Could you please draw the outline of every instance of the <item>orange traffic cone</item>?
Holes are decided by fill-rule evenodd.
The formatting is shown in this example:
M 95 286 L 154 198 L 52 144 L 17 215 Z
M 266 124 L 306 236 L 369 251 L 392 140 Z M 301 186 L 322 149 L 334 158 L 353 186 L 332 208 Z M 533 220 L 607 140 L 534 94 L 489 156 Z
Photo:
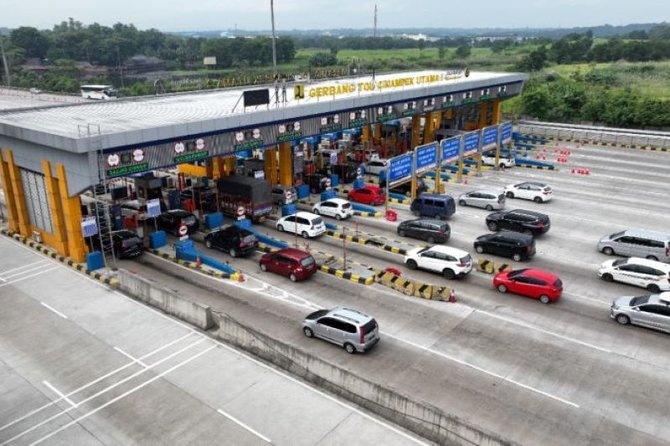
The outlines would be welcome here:
M 454 303 L 457 301 L 456 297 L 455 290 L 452 288 L 449 295 L 448 300 L 450 303 Z
M 198 268 L 200 268 L 202 264 L 202 262 L 199 256 L 197 256 L 196 259 L 196 264 Z

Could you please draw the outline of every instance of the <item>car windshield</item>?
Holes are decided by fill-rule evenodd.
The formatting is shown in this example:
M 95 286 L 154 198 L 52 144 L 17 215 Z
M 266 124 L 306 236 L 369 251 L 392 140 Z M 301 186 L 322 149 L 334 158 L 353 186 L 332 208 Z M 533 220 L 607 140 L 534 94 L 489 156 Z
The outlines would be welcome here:
M 609 237 L 610 239 L 614 239 L 624 235 L 625 233 L 625 231 L 620 231 L 622 232 L 615 233 L 610 235 Z
M 351 204 L 349 203 L 344 203 L 343 205 L 342 203 L 342 207 L 343 209 L 347 209 L 351 208 Z
M 649 295 L 645 295 L 643 296 L 639 296 L 632 298 L 629 305 L 632 306 L 636 306 L 648 303 L 650 297 Z
M 304 258 L 300 261 L 301 266 L 308 267 L 316 263 L 313 257 L 311 256 L 308 257 Z
M 510 272 L 508 275 L 509 278 L 513 278 L 523 274 L 523 273 L 527 271 L 527 270 L 525 267 L 524 269 L 520 269 Z
M 470 262 L 471 261 L 471 257 L 469 254 L 459 259 L 461 264 L 466 264 Z
M 317 217 L 312 220 L 313 225 L 319 225 L 323 223 L 323 219 L 321 217 Z
M 318 310 L 308 315 L 305 319 L 308 320 L 314 320 L 319 318 L 327 314 L 329 310 L 321 309 L 323 310 Z
M 562 281 L 559 279 L 557 279 L 554 283 L 554 287 L 557 288 L 562 288 Z
M 372 319 L 364 325 L 362 326 L 362 330 L 364 334 L 367 334 L 374 331 L 377 327 L 377 325 L 376 320 Z
M 256 241 L 256 236 L 253 234 L 248 234 L 241 237 L 241 241 L 245 243 L 252 243 Z
M 425 247 L 423 248 L 418 251 L 417 250 L 417 254 L 421 254 L 429 249 L 429 247 Z
M 183 220 L 182 220 L 184 224 L 189 225 L 194 225 L 196 221 L 195 217 L 191 215 L 190 216 L 184 217 Z
M 626 263 L 629 260 L 624 258 L 625 259 L 618 259 L 613 262 L 612 266 L 619 266 Z

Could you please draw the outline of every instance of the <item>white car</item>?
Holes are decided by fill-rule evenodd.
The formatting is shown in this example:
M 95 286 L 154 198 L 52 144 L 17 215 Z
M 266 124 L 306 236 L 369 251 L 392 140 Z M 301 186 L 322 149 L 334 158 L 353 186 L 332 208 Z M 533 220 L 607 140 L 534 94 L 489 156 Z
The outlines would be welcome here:
M 388 166 L 388 161 L 385 159 L 378 159 L 374 160 L 366 162 L 368 163 L 363 164 L 365 172 L 366 173 L 374 175 L 379 175 L 381 171 L 386 169 Z
M 498 167 L 505 168 L 509 168 L 515 166 L 515 160 L 513 157 L 505 156 L 500 155 L 498 162 Z M 496 166 L 495 159 L 495 153 L 488 154 L 482 154 L 482 164 L 489 166 Z
M 354 215 L 354 209 L 349 201 L 341 198 L 333 198 L 317 203 L 312 207 L 312 211 L 314 214 L 327 216 L 335 218 L 338 220 L 346 219 Z
M 326 228 L 322 218 L 318 215 L 308 212 L 298 212 L 295 214 L 282 217 L 276 222 L 276 229 L 281 232 L 285 231 L 287 232 L 300 234 L 303 238 L 312 238 L 320 236 L 326 232 Z
M 670 265 L 661 262 L 635 257 L 630 258 L 609 260 L 604 262 L 598 272 L 598 276 L 606 281 L 616 281 L 644 288 L 653 293 L 670 290 Z
M 378 153 L 374 150 L 365 150 L 365 161 L 379 160 L 381 159 Z M 347 160 L 350 161 L 356 161 L 356 154 L 352 152 L 347 153 Z
M 547 184 L 536 182 L 524 182 L 510 185 L 505 187 L 505 193 L 508 198 L 518 198 L 530 200 L 540 203 L 549 201 L 552 197 L 553 192 L 551 187 Z
M 462 250 L 442 245 L 437 245 L 427 248 L 417 248 L 408 252 L 404 259 L 404 263 L 411 269 L 419 268 L 440 273 L 447 279 L 463 277 L 471 271 L 473 267 L 473 262 L 469 253 Z

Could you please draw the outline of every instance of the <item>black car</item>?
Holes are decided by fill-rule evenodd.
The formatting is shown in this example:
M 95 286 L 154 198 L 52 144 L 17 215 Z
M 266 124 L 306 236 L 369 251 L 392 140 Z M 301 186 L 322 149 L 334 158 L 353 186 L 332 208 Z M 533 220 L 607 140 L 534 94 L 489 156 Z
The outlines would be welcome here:
M 548 216 L 544 214 L 527 210 L 518 209 L 509 211 L 499 211 L 489 214 L 486 219 L 486 224 L 491 231 L 497 231 L 503 229 L 533 235 L 537 235 L 545 233 L 550 229 L 550 220 Z
M 311 174 L 304 175 L 303 179 L 305 184 L 309 186 L 310 193 L 314 194 L 321 193 L 325 191 L 330 187 L 331 183 L 329 177 L 323 174 L 317 173 Z
M 444 243 L 450 238 L 450 226 L 443 221 L 430 219 L 414 219 L 401 222 L 398 226 L 397 231 L 398 235 L 410 237 L 426 241 L 431 244 L 436 243 Z
M 411 195 L 411 181 L 391 187 L 388 192 L 392 193 L 409 196 Z M 428 191 L 428 187 L 424 180 L 419 178 L 416 183 L 416 195 L 418 196 L 422 193 Z M 380 187 L 385 188 L 386 186 L 386 182 L 380 182 Z
M 474 243 L 474 247 L 477 253 L 488 253 L 511 258 L 515 261 L 529 260 L 535 253 L 535 241 L 531 235 L 508 231 L 502 231 L 498 233 L 488 234 L 478 237 Z
M 144 250 L 143 240 L 134 232 L 129 230 L 111 231 L 111 241 L 114 251 L 114 255 L 118 258 L 133 258 L 142 254 Z M 95 250 L 100 250 L 100 246 L 101 240 L 99 235 L 90 238 L 93 244 L 92 248 Z M 102 242 L 104 246 L 109 247 L 109 236 L 103 236 Z
M 193 214 L 183 210 L 177 209 L 173 210 L 170 210 L 159 215 L 156 220 L 159 228 L 175 235 L 179 235 L 178 231 L 181 225 L 185 225 L 187 228 L 187 234 L 191 234 L 197 231 L 199 225 L 199 221 Z
M 246 229 L 232 225 L 226 228 L 206 234 L 204 241 L 207 248 L 215 248 L 228 253 L 233 257 L 237 257 L 241 255 L 245 255 L 256 250 L 259 242 L 254 233 Z
M 358 166 L 352 163 L 345 164 L 328 165 L 326 169 L 322 170 L 320 173 L 327 175 L 335 174 L 338 175 L 340 183 L 352 183 L 357 177 L 357 170 Z

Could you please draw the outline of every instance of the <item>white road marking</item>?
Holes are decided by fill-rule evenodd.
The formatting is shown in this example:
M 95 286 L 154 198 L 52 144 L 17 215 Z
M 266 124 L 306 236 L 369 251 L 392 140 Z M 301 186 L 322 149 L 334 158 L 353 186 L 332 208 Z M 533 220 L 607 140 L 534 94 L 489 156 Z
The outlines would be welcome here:
M 115 346 L 114 349 L 123 355 L 142 366 L 142 367 L 147 368 L 147 365 L 143 363 L 140 359 L 135 358 L 131 355 L 124 351 L 118 347 Z
M 75 408 L 78 406 L 66 396 L 55 388 L 55 387 L 45 380 L 44 379 L 43 384 L 55 393 L 59 398 L 57 401 L 63 400 Z
M 436 355 L 486 374 L 539 394 L 576 408 L 581 407 L 575 403 L 560 397 L 519 382 L 483 368 L 446 354 L 398 337 L 384 332 L 384 335 L 422 350 Z
M 258 437 L 264 441 L 270 444 L 272 443 L 271 440 L 235 418 L 231 415 L 227 413 L 220 409 L 218 409 L 217 412 L 239 425 L 245 429 Z
M 21 276 L 28 273 L 33 271 L 37 271 L 45 267 L 44 265 L 38 265 L 40 266 L 33 267 L 29 269 L 19 271 L 9 275 L 5 275 L 4 277 L 9 279 L 14 277 Z
M 59 316 L 67 320 L 68 318 L 66 315 L 58 311 L 44 302 L 40 302 L 43 306 L 55 313 Z
M 4 274 L 20 270 L 37 264 L 50 262 L 48 261 L 50 260 L 44 259 L 38 261 L 29 263 L 21 266 L 0 272 L 0 275 L 4 275 Z
M 124 370 L 134 364 L 134 362 L 132 362 L 113 370 L 102 376 L 70 392 L 65 396 L 69 397 L 82 391 L 103 380 L 104 380 L 117 373 Z M 23 416 L 0 427 L 0 432 L 13 425 L 52 406 L 60 400 L 56 400 L 40 407 L 24 415 Z M 196 333 L 194 332 L 190 332 L 183 336 L 148 353 L 139 358 L 144 359 L 169 347 Z
M 107 392 L 132 379 L 142 374 L 148 370 L 197 345 L 206 340 L 203 338 L 174 353 L 154 363 L 147 368 L 134 373 L 123 379 L 105 388 L 77 403 L 76 406 L 79 406 Z M 0 446 L 3 446 L 29 433 L 62 415 L 67 414 L 73 408 L 71 407 L 60 412 L 38 423 L 0 444 Z M 215 348 L 215 346 L 208 348 L 205 352 Z M 203 353 L 199 353 L 197 357 Z M 56 432 L 52 432 L 53 435 Z
M 211 347 L 185 360 L 137 386 L 122 394 L 110 400 L 98 407 L 64 425 L 30 444 L 32 446 L 40 443 L 50 438 L 71 426 L 78 423 L 101 410 L 135 392 L 179 368 L 198 358 L 218 346 L 212 345 Z
M 21 281 L 43 274 L 58 268 L 58 266 L 55 266 L 48 269 L 41 272 L 40 272 L 26 276 L 24 276 L 14 280 L 0 284 L 0 287 L 3 287 Z

